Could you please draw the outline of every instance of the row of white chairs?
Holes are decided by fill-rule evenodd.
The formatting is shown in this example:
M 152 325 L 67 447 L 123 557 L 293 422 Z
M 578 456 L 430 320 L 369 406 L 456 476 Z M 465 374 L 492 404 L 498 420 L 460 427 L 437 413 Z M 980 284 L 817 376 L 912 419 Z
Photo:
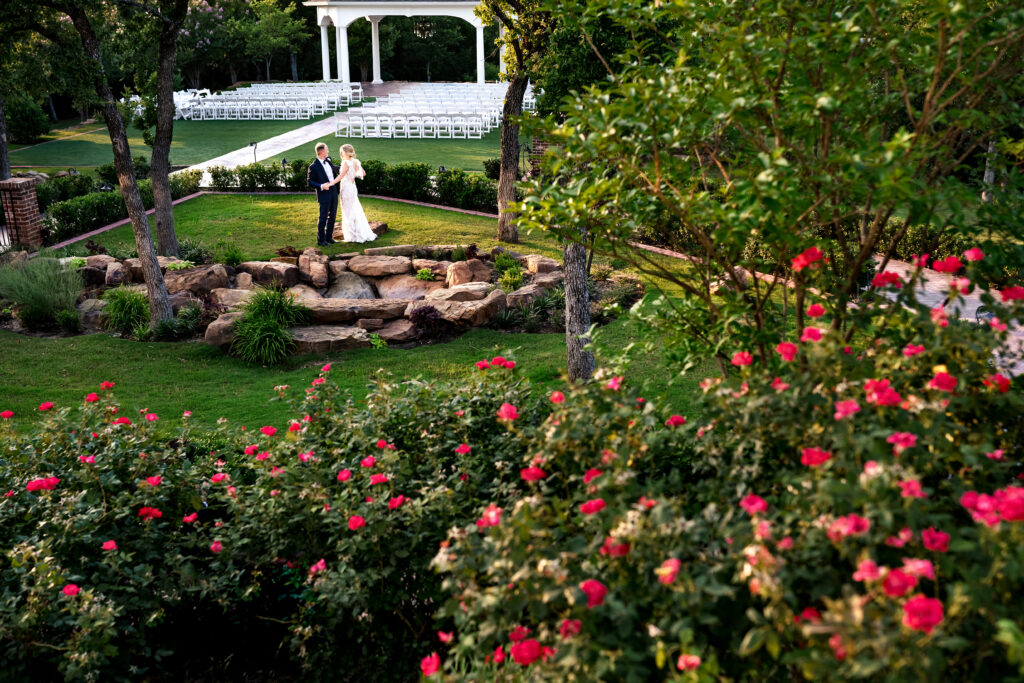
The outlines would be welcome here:
M 361 84 L 323 83 L 297 83 L 293 84 L 258 84 L 232 91 L 227 91 L 211 94 L 209 90 L 195 90 L 179 91 L 174 94 L 176 118 L 196 120 L 288 120 L 307 119 L 363 101 L 363 89 Z
M 288 120 L 311 119 L 316 111 L 313 102 L 307 99 L 275 99 L 243 100 L 206 98 L 197 104 L 182 111 L 182 118 L 193 120 Z
M 450 104 L 443 106 L 430 106 L 417 107 L 396 105 L 372 109 L 363 108 L 356 110 L 348 110 L 348 113 L 384 116 L 417 117 L 430 116 L 436 117 L 443 116 L 451 117 L 460 116 L 465 117 L 472 116 L 481 118 L 486 133 L 500 124 L 502 113 L 500 109 L 477 106 L 468 106 L 457 104 Z M 342 114 L 336 112 L 336 116 Z
M 484 118 L 478 115 L 460 116 L 451 116 L 357 115 L 345 113 L 335 113 L 336 137 L 373 138 L 427 138 L 450 139 L 480 139 L 484 132 Z

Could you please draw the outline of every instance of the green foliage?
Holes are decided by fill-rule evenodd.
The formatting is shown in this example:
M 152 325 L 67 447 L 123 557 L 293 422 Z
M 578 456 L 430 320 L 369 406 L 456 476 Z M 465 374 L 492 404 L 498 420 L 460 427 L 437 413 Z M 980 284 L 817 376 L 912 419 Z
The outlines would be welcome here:
M 286 327 L 291 327 L 306 324 L 311 320 L 311 313 L 308 308 L 296 302 L 291 294 L 280 289 L 268 288 L 258 288 L 245 304 L 244 309 L 248 317 L 266 320 L 272 320 Z
M 383 339 L 379 334 L 375 333 L 371 333 L 369 336 L 370 340 L 371 348 L 378 350 L 382 350 L 386 349 L 388 345 L 386 340 Z
M 207 169 L 211 177 L 211 186 L 214 190 L 221 191 L 225 191 L 233 189 L 239 185 L 238 176 L 235 169 L 222 166 L 214 166 Z
M 199 326 L 203 316 L 202 308 L 197 305 L 190 305 L 180 309 L 176 317 L 159 321 L 150 329 L 144 330 L 141 335 L 137 335 L 140 340 L 153 341 L 180 341 L 194 336 L 199 330 Z
M 454 262 L 463 261 L 467 260 L 467 256 L 465 247 L 460 246 L 453 249 L 451 259 Z
M 231 353 L 249 364 L 258 365 L 273 365 L 282 361 L 295 346 L 287 328 L 308 323 L 311 317 L 309 309 L 297 303 L 289 293 L 279 289 L 264 289 L 260 288 L 244 305 L 245 315 L 236 322 L 234 339 L 231 346 Z
M 11 142 L 25 144 L 35 143 L 51 130 L 51 121 L 38 102 L 28 95 L 15 92 L 5 95 L 4 110 L 6 121 L 7 136 Z
M 67 267 L 74 270 L 87 266 L 87 259 L 83 257 L 73 257 L 69 263 L 68 261 Z
M 378 195 L 389 195 L 391 191 L 389 169 L 388 165 L 381 161 L 373 159 L 369 159 L 360 162 L 366 174 L 364 179 L 356 179 L 360 193 Z
M 189 260 L 182 260 L 175 262 L 173 262 L 167 265 L 166 270 L 171 271 L 176 271 L 188 269 L 195 267 L 195 263 Z
M 203 172 L 199 170 L 183 170 L 170 174 L 169 181 L 172 198 L 176 199 L 197 193 L 200 189 Z
M 71 309 L 63 309 L 57 311 L 55 315 L 55 320 L 58 326 L 65 334 L 72 335 L 79 334 L 82 329 L 81 318 L 77 310 Z
M 117 191 L 91 193 L 52 204 L 44 221 L 48 240 L 52 242 L 61 241 L 126 217 L 127 213 L 121 194 Z
M 428 281 L 434 281 L 434 275 L 433 271 L 429 268 L 422 268 L 417 271 L 414 277 L 419 280 Z
M 106 315 L 104 324 L 108 330 L 112 330 L 120 333 L 124 336 L 130 336 L 136 333 L 137 328 L 145 329 L 149 321 L 149 312 L 148 299 L 143 292 L 133 290 L 124 286 L 109 289 L 103 294 L 103 299 L 108 302 L 103 310 Z
M 519 289 L 523 284 L 523 272 L 520 266 L 516 264 L 505 269 L 499 278 L 499 285 L 504 291 L 509 292 Z
M 96 173 L 101 182 L 105 182 L 115 188 L 119 186 L 119 179 L 113 162 L 102 164 L 97 167 Z M 150 167 L 149 160 L 144 156 L 138 155 L 132 158 L 132 162 L 133 172 L 137 180 L 145 179 L 149 177 Z
M 241 263 L 245 260 L 244 254 L 238 244 L 234 241 L 228 242 L 222 241 L 218 241 L 215 246 L 213 252 L 212 260 L 217 263 L 221 263 L 233 267 Z
M 75 305 L 84 285 L 81 275 L 76 270 L 63 268 L 56 259 L 43 256 L 21 263 L 0 266 L 0 297 L 15 304 L 17 317 L 25 327 L 31 330 L 39 330 L 57 323 L 68 326 L 69 316 L 57 316 L 63 311 L 76 314 Z
M 502 252 L 497 254 L 494 259 L 494 267 L 499 274 L 500 275 L 511 269 L 517 269 L 521 270 L 521 265 L 518 259 L 506 253 Z
M 202 245 L 199 241 L 189 237 L 184 237 L 179 240 L 179 257 L 183 260 L 198 264 L 210 263 L 213 259 L 213 255 L 211 251 Z
M 284 182 L 286 190 L 299 192 L 308 190 L 307 178 L 308 168 L 311 162 L 303 159 L 295 159 L 289 162 L 288 170 L 284 174 Z
M 422 201 L 429 200 L 431 196 L 430 189 L 430 178 L 432 171 L 431 166 L 425 163 L 409 162 L 396 164 L 386 168 L 389 176 L 389 195 L 394 197 Z
M 438 201 L 443 205 L 492 213 L 496 212 L 496 183 L 486 178 L 467 173 L 461 169 L 447 169 L 435 175 L 435 185 Z
M 500 176 L 500 158 L 485 159 L 483 163 L 485 177 L 492 180 L 499 180 Z
M 46 211 L 52 204 L 90 193 L 94 190 L 95 183 L 91 175 L 79 174 L 51 178 L 36 185 L 36 190 L 40 211 Z

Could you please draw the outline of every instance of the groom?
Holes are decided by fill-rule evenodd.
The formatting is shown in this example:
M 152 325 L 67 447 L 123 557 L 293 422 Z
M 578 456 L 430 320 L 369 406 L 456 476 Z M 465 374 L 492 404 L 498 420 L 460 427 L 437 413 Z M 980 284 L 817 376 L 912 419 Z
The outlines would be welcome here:
M 317 228 L 317 246 L 325 246 L 336 243 L 333 236 L 339 196 L 339 185 L 329 185 L 337 176 L 339 168 L 332 165 L 328 156 L 328 146 L 324 143 L 320 142 L 315 145 L 317 159 L 308 167 L 307 178 L 308 185 L 315 189 L 319 208 L 319 216 Z

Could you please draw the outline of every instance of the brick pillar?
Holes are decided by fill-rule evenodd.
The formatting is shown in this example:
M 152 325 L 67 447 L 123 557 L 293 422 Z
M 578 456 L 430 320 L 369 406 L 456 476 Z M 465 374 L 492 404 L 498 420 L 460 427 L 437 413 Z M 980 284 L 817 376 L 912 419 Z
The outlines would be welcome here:
M 18 178 L 14 177 L 0 182 L 0 190 L 6 190 L 0 198 L 4 203 L 3 209 L 12 243 L 19 243 L 23 245 L 36 247 L 43 246 L 43 227 L 35 187 L 35 180 L 31 178 Z
M 550 145 L 547 139 L 535 134 L 532 140 L 532 147 L 529 155 L 531 167 L 531 176 L 537 176 L 540 171 L 540 161 Z

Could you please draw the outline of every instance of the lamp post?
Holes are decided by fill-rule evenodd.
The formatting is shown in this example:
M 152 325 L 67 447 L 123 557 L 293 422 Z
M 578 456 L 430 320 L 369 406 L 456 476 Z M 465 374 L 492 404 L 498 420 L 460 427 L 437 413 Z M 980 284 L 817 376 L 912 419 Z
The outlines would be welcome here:
M 257 142 L 253 141 L 252 140 L 249 144 L 250 147 L 252 147 L 254 156 L 254 164 L 257 162 L 256 155 Z

